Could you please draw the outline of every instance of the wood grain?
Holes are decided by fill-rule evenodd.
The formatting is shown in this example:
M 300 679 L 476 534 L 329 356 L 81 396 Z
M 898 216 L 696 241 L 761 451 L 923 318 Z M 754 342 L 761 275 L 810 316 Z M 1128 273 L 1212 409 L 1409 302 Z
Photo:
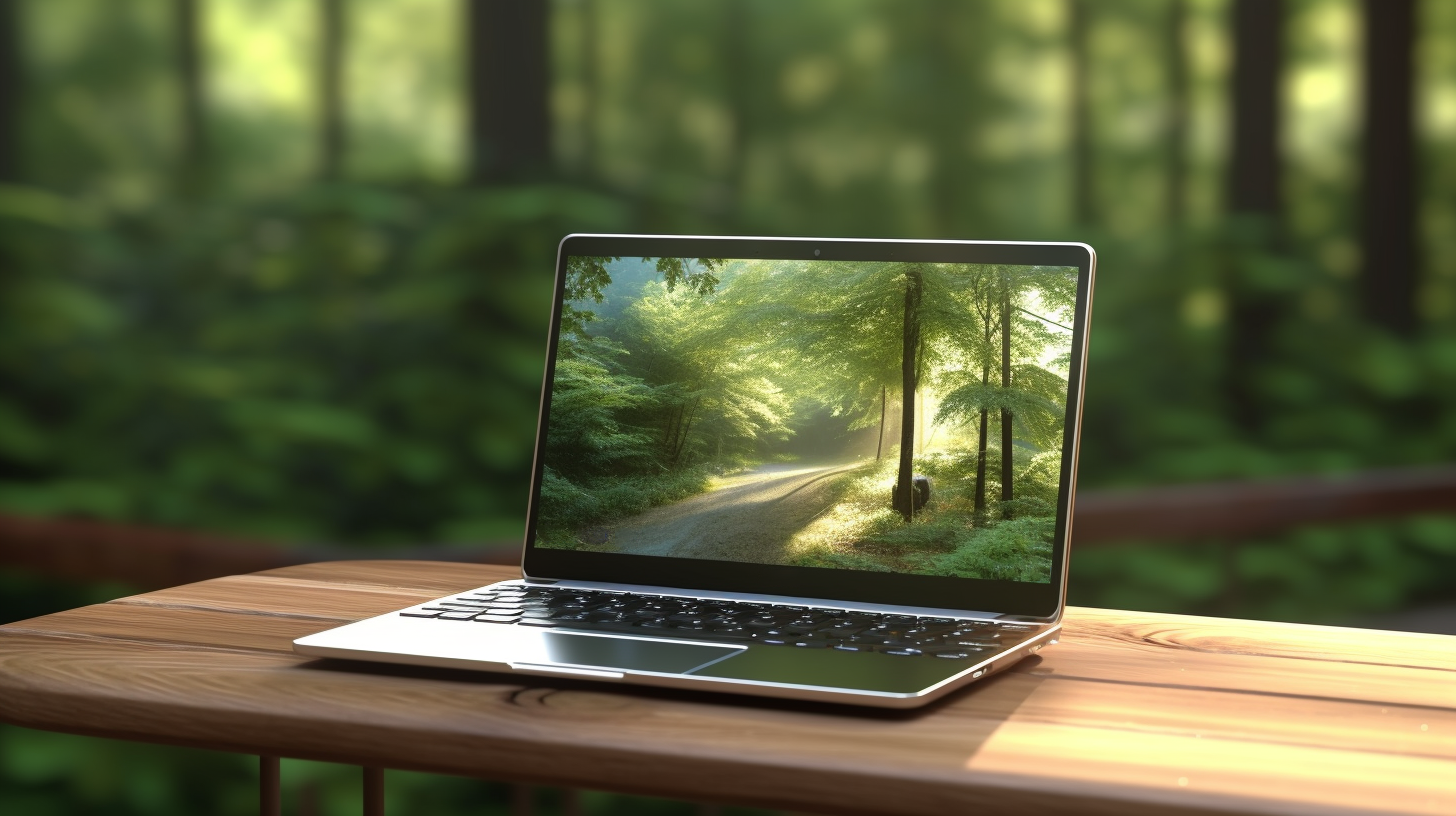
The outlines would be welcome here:
M 297 658 L 288 643 L 301 634 L 514 575 L 504 568 L 416 562 L 339 562 L 219 579 L 0 626 L 0 719 L 31 727 L 250 752 L 827 813 L 864 814 L 1027 813 L 1130 814 L 1175 813 L 1456 813 L 1456 638 L 1083 609 L 1069 610 L 1063 642 L 1008 672 L 920 712 L 889 712 L 453 671 L 370 666 Z

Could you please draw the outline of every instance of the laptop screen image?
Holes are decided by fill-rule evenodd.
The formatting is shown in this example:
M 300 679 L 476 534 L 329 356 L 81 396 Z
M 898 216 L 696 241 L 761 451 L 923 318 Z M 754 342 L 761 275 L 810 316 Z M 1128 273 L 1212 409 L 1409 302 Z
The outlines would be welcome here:
M 530 549 L 569 552 L 595 563 L 614 556 L 752 565 L 828 571 L 1038 584 L 1059 580 L 1055 551 L 1068 460 L 1068 415 L 1075 421 L 1079 268 L 1065 265 L 889 260 L 568 254 L 566 258 L 540 439 Z

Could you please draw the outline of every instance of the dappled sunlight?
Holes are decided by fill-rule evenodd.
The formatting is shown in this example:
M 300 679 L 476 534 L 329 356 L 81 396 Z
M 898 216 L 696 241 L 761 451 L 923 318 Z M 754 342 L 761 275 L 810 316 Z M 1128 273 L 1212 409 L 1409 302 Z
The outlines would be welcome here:
M 730 476 L 716 477 L 709 480 L 709 491 L 716 491 L 756 483 L 775 478 L 807 475 L 832 469 L 833 466 L 824 465 L 808 466 L 778 465 L 765 465 Z
M 1032 581 L 1048 581 L 1050 528 L 1044 523 L 1059 480 L 1034 455 L 1061 447 L 1068 379 L 1037 364 L 1070 354 L 1069 314 L 1076 300 L 1076 274 L 1072 268 L 934 263 L 568 256 L 566 291 L 546 457 L 553 477 L 543 488 L 538 543 L 560 547 L 555 528 L 564 528 L 567 546 L 598 546 L 633 554 Z M 685 468 L 699 468 L 704 477 L 692 490 L 642 501 L 640 494 Z M 895 499 L 895 486 L 915 483 L 916 507 Z M 921 475 L 939 483 L 927 495 Z
M 871 535 L 889 530 L 903 523 L 885 499 L 888 483 L 894 479 L 894 462 L 885 458 L 870 472 L 849 482 L 844 497 L 794 535 L 787 547 L 788 556 L 795 561 L 811 563 L 831 555 L 854 556 L 856 543 Z

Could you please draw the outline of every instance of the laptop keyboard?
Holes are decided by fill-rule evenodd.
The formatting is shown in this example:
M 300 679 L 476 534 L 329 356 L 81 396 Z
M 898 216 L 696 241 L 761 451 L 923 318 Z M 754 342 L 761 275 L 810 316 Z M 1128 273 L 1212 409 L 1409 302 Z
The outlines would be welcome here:
M 420 609 L 401 612 L 402 616 L 449 621 L 554 628 L 721 642 L 754 643 L 799 648 L 822 648 L 846 651 L 873 651 L 896 656 L 966 660 L 1003 650 L 1036 634 L 1043 627 L 1033 624 L 876 613 L 756 602 L 741 602 L 552 587 L 508 586 L 437 601 Z

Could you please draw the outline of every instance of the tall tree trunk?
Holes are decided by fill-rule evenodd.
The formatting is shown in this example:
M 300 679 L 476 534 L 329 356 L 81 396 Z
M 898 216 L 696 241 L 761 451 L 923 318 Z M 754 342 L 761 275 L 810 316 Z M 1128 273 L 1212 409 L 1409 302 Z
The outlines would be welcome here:
M 341 177 L 346 154 L 345 49 L 347 35 L 344 5 L 344 0 L 319 0 L 320 61 L 319 82 L 319 176 L 326 181 L 335 181 Z
M 1232 87 L 1233 133 L 1229 185 L 1229 207 L 1233 212 L 1274 216 L 1281 210 L 1280 184 L 1282 167 L 1278 150 L 1280 124 L 1278 91 L 1283 60 L 1284 13 L 1282 0 L 1234 0 L 1233 13 L 1234 58 Z
M 20 0 L 0 0 L 0 184 L 19 183 L 21 179 L 19 124 L 22 120 L 22 99 L 21 20 Z M 7 268 L 11 259 L 3 258 Z
M 878 438 L 876 456 L 876 461 L 880 461 L 882 457 L 884 435 L 886 416 L 887 392 L 887 387 L 882 384 L 881 397 L 881 407 Z
M 727 186 L 729 190 L 727 208 L 731 220 L 743 220 L 743 203 L 747 195 L 748 153 L 749 138 L 753 127 L 752 108 L 755 73 L 749 39 L 750 11 L 747 0 L 729 0 L 726 10 L 727 18 L 724 32 L 726 64 L 731 67 L 726 73 L 727 95 L 732 115 L 731 139 L 729 153 Z
M 978 525 L 983 523 L 986 517 L 986 504 L 987 500 L 986 481 L 987 470 L 986 463 L 988 448 L 989 412 L 983 408 L 979 413 L 979 424 L 977 452 L 976 484 L 973 509 L 973 522 Z M 982 385 L 989 384 L 989 368 L 985 368 L 983 372 Z
M 21 52 L 22 0 L 0 0 L 0 184 L 23 184 L 20 130 L 24 103 L 23 61 Z M 38 409 L 33 377 L 18 376 L 27 369 L 27 362 L 6 354 L 0 361 L 0 391 L 17 411 L 43 417 L 47 412 Z M 14 242 L 0 238 L 0 303 L 14 303 L 9 298 L 26 273 L 38 271 L 32 266 L 28 269 L 24 256 Z M 29 465 L 0 452 L 0 479 L 35 478 Z
M 924 397 L 923 393 L 917 391 L 915 403 L 916 417 L 916 438 L 915 451 L 917 455 L 923 455 L 925 448 L 925 429 L 926 423 L 924 415 Z M 923 353 L 923 349 L 917 349 L 917 360 Z
M 973 524 L 977 526 L 984 525 L 987 520 L 987 491 L 986 487 L 989 421 L 989 411 L 983 407 L 979 412 L 979 427 L 978 431 L 976 484 L 973 511 Z M 976 308 L 982 323 L 984 348 L 990 349 L 993 334 L 990 294 L 986 294 Z M 981 382 L 983 393 L 990 382 L 991 365 L 983 362 Z
M 902 415 L 899 463 L 896 492 L 901 498 L 901 512 L 907 523 L 912 519 L 914 511 L 913 458 L 915 435 L 915 399 L 918 382 L 918 363 L 916 356 L 920 341 L 919 311 L 923 294 L 923 277 L 919 268 L 909 264 L 905 270 L 906 280 L 902 353 Z
M 1410 336 L 1416 332 L 1417 258 L 1414 236 L 1416 213 L 1413 55 L 1415 35 L 1415 0 L 1364 0 L 1364 134 L 1362 154 L 1363 182 L 1363 260 L 1359 288 L 1365 317 L 1399 335 Z
M 697 413 L 701 403 L 701 396 L 694 399 L 691 405 L 686 408 L 679 426 L 677 436 L 671 456 L 671 461 L 675 468 L 680 462 L 682 454 L 685 449 L 687 439 L 692 426 L 696 419 Z
M 542 178 L 549 171 L 551 151 L 549 119 L 548 20 L 549 4 L 538 0 L 467 0 L 467 45 L 470 104 L 469 136 L 472 183 L 494 184 Z
M 173 0 L 173 33 L 175 45 L 176 71 L 179 88 L 179 150 L 178 185 L 183 196 L 194 197 L 205 191 L 209 157 L 203 114 L 204 84 L 204 65 L 198 0 Z
M 1001 480 L 1002 484 L 1001 497 L 1002 502 L 1010 502 L 1013 498 L 1013 477 L 1014 467 L 1013 444 L 1013 413 L 1004 406 L 1001 410 Z M 1011 356 L 1011 302 L 1008 281 L 1002 295 L 1001 314 L 1001 386 L 1004 391 L 1009 391 L 1012 385 Z M 1003 518 L 1009 518 L 1011 514 L 1010 508 L 1006 506 L 1003 510 Z
M 1186 210 L 1188 167 L 1187 152 L 1190 84 L 1185 34 L 1187 22 L 1187 0 L 1173 0 L 1169 3 L 1166 33 L 1169 108 L 1166 134 L 1168 146 L 1168 169 L 1166 193 L 1167 221 L 1175 228 L 1181 228 L 1186 223 Z
M 1068 35 L 1070 48 L 1071 90 L 1071 122 L 1072 200 L 1074 221 L 1080 225 L 1089 225 L 1093 222 L 1095 210 L 1092 165 L 1092 146 L 1089 95 L 1090 76 L 1089 39 L 1090 0 L 1068 0 Z
M 664 429 L 663 444 L 664 451 L 670 456 L 675 445 L 677 430 L 686 412 L 686 402 L 678 405 L 675 410 L 670 411 L 667 423 Z
M 598 100 L 601 93 L 599 57 L 600 15 L 601 11 L 599 0 L 582 0 L 582 45 L 581 62 L 583 69 L 582 82 L 584 97 L 581 121 L 582 131 L 580 175 L 589 180 L 595 180 L 599 174 L 598 160 L 599 148 L 598 119 L 599 113 Z
M 1282 165 L 1279 154 L 1279 90 L 1283 48 L 1284 9 L 1282 0 L 1233 0 L 1234 61 L 1232 90 L 1233 126 L 1232 153 L 1229 168 L 1228 206 L 1232 214 L 1264 218 L 1275 232 L 1271 240 L 1278 242 Z M 1235 278 L 1230 285 L 1232 322 L 1226 367 L 1226 389 L 1234 421 L 1248 431 L 1256 430 L 1262 418 L 1261 402 L 1255 384 L 1279 312 L 1276 304 L 1249 291 L 1247 284 Z
M 986 11 L 979 4 L 938 0 L 930 4 L 908 4 L 903 7 L 908 10 L 919 5 L 924 13 L 924 34 L 916 48 L 923 49 L 929 64 L 930 75 L 939 79 L 955 101 L 949 104 L 942 98 L 923 98 L 919 107 L 924 113 L 923 131 L 929 138 L 934 164 L 928 183 L 932 215 L 931 223 L 937 237 L 957 237 L 976 227 L 967 225 L 979 215 L 970 208 L 976 203 L 967 198 L 968 179 L 974 179 L 976 158 L 968 148 L 968 130 L 976 124 L 972 118 L 981 106 L 980 89 L 974 79 L 981 72 L 968 69 L 965 60 L 981 53 L 981 29 L 990 22 Z

